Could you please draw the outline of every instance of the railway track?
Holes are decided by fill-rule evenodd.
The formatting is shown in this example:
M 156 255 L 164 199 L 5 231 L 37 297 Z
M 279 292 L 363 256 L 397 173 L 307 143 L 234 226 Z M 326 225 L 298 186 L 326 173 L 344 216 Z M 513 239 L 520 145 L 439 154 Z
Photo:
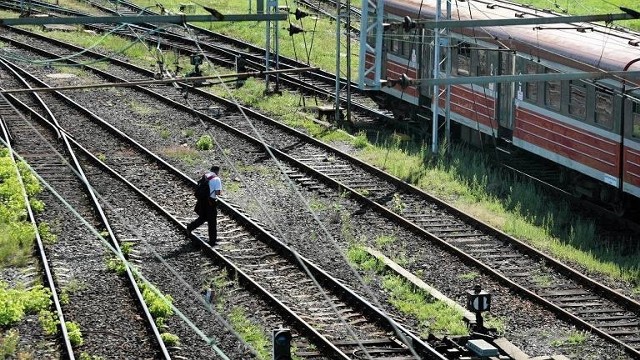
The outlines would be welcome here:
M 365 353 L 374 359 L 392 356 L 409 359 L 414 358 L 445 359 L 428 345 L 330 276 L 303 258 L 301 260 L 287 247 L 223 201 L 222 209 L 225 214 L 221 220 L 220 237 L 223 241 L 221 248 L 212 249 L 204 244 L 204 239 L 199 239 L 207 254 L 233 271 L 247 285 L 275 304 L 315 342 L 305 346 L 302 342 L 298 344 L 308 356 L 320 356 L 313 348 L 319 348 L 332 354 L 333 358 L 353 359 L 352 353 Z M 125 183 L 133 194 L 123 197 L 132 202 L 135 197 L 140 197 L 172 220 L 173 226 L 182 226 L 166 206 L 175 206 L 172 200 L 148 197 L 145 193 L 159 187 L 176 189 L 175 178 L 181 177 L 181 194 L 189 194 L 193 182 L 116 129 L 62 95 L 55 95 L 76 109 L 73 113 L 66 113 L 66 120 L 54 125 L 60 134 L 69 134 L 72 145 L 82 153 L 82 166 L 89 168 L 90 179 L 102 179 L 96 187 L 100 193 L 124 192 L 113 184 L 118 182 Z M 130 233 L 130 224 L 117 224 L 119 237 L 141 237 L 136 232 Z M 97 151 L 109 157 L 114 156 L 112 170 L 100 163 Z M 52 96 L 47 96 L 48 103 L 52 103 L 54 112 L 64 111 L 65 107 Z M 331 294 L 329 301 L 319 293 L 315 283 L 319 278 L 323 284 L 324 291 Z M 147 269 L 147 263 L 142 261 L 139 265 L 141 273 L 159 273 L 158 269 Z M 116 155 L 124 149 L 129 149 L 125 161 Z M 161 228 L 168 226 L 162 223 L 157 224 L 152 221 L 151 226 Z M 310 269 L 314 276 L 310 279 L 303 269 Z M 109 181 L 104 181 L 106 169 L 111 173 Z M 39 117 L 37 112 L 30 110 L 30 115 L 35 118 Z M 39 87 L 45 84 L 32 78 Z M 341 316 L 332 316 L 332 310 L 337 311 Z M 84 146 L 94 148 L 91 153 Z M 188 211 L 183 204 L 182 213 Z M 99 123 L 98 127 L 89 122 Z M 128 222 L 137 221 L 129 218 Z M 157 174 L 151 177 L 146 174 Z M 140 213 L 150 213 L 146 210 Z
M 55 313 L 59 322 L 60 337 L 58 343 L 54 344 L 47 342 L 44 350 L 40 349 L 38 354 L 43 357 L 50 356 L 57 357 L 60 353 L 65 354 L 71 359 L 75 358 L 65 319 L 53 274 L 45 248 L 41 237 L 38 231 L 34 233 L 37 250 L 37 254 L 42 270 L 44 281 L 44 285 L 51 291 L 52 305 L 55 309 Z M 13 138 L 9 133 L 6 123 L 22 116 L 10 103 L 4 96 L 0 96 L 0 130 L 2 134 L 3 145 L 9 150 L 9 155 L 13 163 L 17 163 L 12 147 Z M 36 223 L 34 213 L 30 204 L 26 190 L 23 190 L 23 197 L 28 217 L 34 229 L 37 229 L 38 224 Z M 37 269 L 33 268 L 34 274 L 20 281 L 27 287 L 31 287 L 37 283 L 35 276 Z M 24 184 L 22 177 L 18 174 L 21 183 Z M 45 354 L 48 350 L 49 354 Z
M 210 60 L 217 64 L 231 68 L 235 67 L 235 59 L 239 56 L 247 60 L 252 70 L 258 71 L 265 68 L 262 64 L 264 56 L 264 49 L 238 40 L 197 27 L 187 26 L 196 34 L 204 34 L 197 42 L 188 40 L 194 38 L 192 33 L 165 29 L 161 31 L 162 37 L 170 40 L 167 42 L 159 41 L 158 37 L 150 36 L 150 41 L 156 42 L 164 47 L 173 47 L 192 54 L 197 54 L 205 50 Z M 497 156 L 496 160 L 499 166 L 518 176 L 528 179 L 562 196 L 578 209 L 587 208 L 609 218 L 613 229 L 624 228 L 638 231 L 640 226 L 635 220 L 638 214 L 631 210 L 624 218 L 604 204 L 597 204 L 577 198 L 570 188 L 558 183 L 561 171 L 556 167 L 545 165 L 543 160 L 535 160 L 531 157 L 523 159 L 514 152 L 508 156 Z M 319 70 L 307 73 L 305 79 L 292 75 L 293 81 L 284 80 L 291 88 L 300 89 L 305 93 L 330 98 L 335 94 L 335 76 Z M 390 124 L 395 123 L 390 114 L 371 109 L 371 105 L 367 99 L 359 94 L 360 90 L 352 83 L 353 100 L 357 106 L 353 120 L 364 128 L 368 124 L 375 124 L 374 119 L 379 119 Z M 105 7 L 103 2 L 89 2 L 96 10 L 112 15 L 132 16 L 142 14 L 156 14 L 148 9 L 144 9 L 128 2 L 120 2 L 113 8 Z M 158 28 L 153 25 L 146 25 L 142 27 L 131 27 L 118 31 L 120 35 L 131 38 L 148 37 L 148 32 Z M 45 3 L 35 2 L 34 4 L 67 16 L 82 16 L 86 14 Z M 281 57 L 281 63 L 291 67 L 307 66 L 298 61 Z M 113 30 L 114 26 L 92 26 L 94 30 L 105 32 Z M 12 0 L 1 6 L 19 9 L 20 3 Z M 511 6 L 510 2 L 500 2 L 506 7 Z M 605 27 L 598 27 L 599 31 L 606 31 Z M 334 8 L 336 3 L 327 2 Z M 532 9 L 531 16 L 536 16 Z M 137 29 L 136 33 L 132 34 L 133 29 Z
M 50 263 L 43 255 L 46 268 L 53 270 L 49 280 L 55 282 L 60 291 L 53 298 L 61 320 L 73 321 L 80 326 L 86 351 L 97 353 L 107 344 L 112 355 L 118 357 L 127 357 L 139 355 L 169 358 L 157 328 L 130 269 L 126 268 L 126 280 L 122 281 L 94 269 L 103 262 L 104 251 L 93 234 L 84 229 L 76 229 L 78 220 L 67 222 L 68 218 L 57 220 L 61 228 L 60 241 L 51 247 Z M 12 146 L 39 176 L 65 197 L 94 227 L 104 229 L 117 252 L 121 251 L 101 208 L 91 189 L 85 186 L 86 179 L 68 142 L 67 135 L 54 129 L 35 126 L 22 116 L 15 115 L 2 118 L 13 139 Z M 24 85 L 24 82 L 9 81 L 15 74 L 5 61 L 0 63 L 4 85 Z M 90 288 L 71 295 L 69 304 L 61 304 L 59 297 L 72 286 L 71 281 L 81 288 Z M 70 345 L 67 326 L 62 325 L 62 339 L 67 357 L 75 358 L 74 351 Z M 64 212 L 60 203 L 48 195 L 45 199 L 55 211 Z M 127 346 L 116 347 L 123 335 L 139 340 Z M 51 114 L 44 102 L 34 97 L 39 104 L 31 102 L 27 106 L 39 105 L 45 113 Z M 79 255 L 76 246 L 81 246 L 84 257 Z M 61 158 L 60 153 L 69 153 L 69 159 Z M 94 296 L 102 300 L 97 302 L 93 301 Z M 64 146 L 58 144 L 58 140 L 63 140 Z M 57 120 L 52 116 L 52 123 Z
M 119 35 L 136 40 L 143 38 L 165 49 L 170 48 L 179 50 L 187 54 L 201 54 L 214 64 L 235 70 L 237 58 L 241 58 L 248 71 L 262 71 L 266 69 L 264 63 L 265 49 L 256 46 L 203 28 L 187 24 L 188 31 L 174 27 L 164 28 L 157 33 L 150 34 L 150 32 L 157 31 L 161 25 L 146 24 L 138 26 L 129 26 L 114 32 Z M 316 98 L 308 100 L 310 104 L 318 105 L 318 98 L 335 102 L 335 75 L 318 69 L 294 75 L 282 74 L 278 75 L 279 84 L 293 90 L 299 91 Z M 376 119 L 391 119 L 393 115 L 389 111 L 373 108 L 373 103 L 365 92 L 358 89 L 357 84 L 352 83 L 350 87 L 351 93 L 351 103 L 350 108 L 353 112 L 353 122 L 369 123 Z M 157 14 L 129 2 L 119 2 L 111 8 L 107 7 L 102 3 L 94 1 L 89 3 L 99 10 L 111 15 Z M 307 67 L 305 63 L 279 55 L 279 69 Z M 96 31 L 105 32 L 113 32 L 116 26 L 95 24 L 87 27 Z M 50 4 L 33 1 L 32 5 L 36 10 L 38 5 L 42 6 L 50 13 L 59 11 Z M 85 16 L 89 14 L 61 8 L 59 13 L 66 16 Z M 0 6 L 11 9 L 19 9 L 20 4 L 19 0 L 9 0 Z M 347 85 L 346 80 L 342 79 L 340 85 L 343 94 Z M 341 95 L 342 106 L 346 108 L 346 95 Z M 276 65 L 271 63 L 272 68 Z
M 411 201 L 416 199 L 414 192 L 410 187 L 399 191 L 388 185 L 395 182 L 392 178 L 384 181 L 371 175 L 385 178 L 383 174 L 378 174 L 375 169 L 367 169 L 368 174 L 362 174 L 363 170 L 354 167 L 354 163 L 338 164 L 332 163 L 331 169 L 341 169 L 341 173 L 344 178 L 337 182 L 338 186 L 354 190 L 352 194 L 356 197 L 360 194 L 365 202 L 367 198 L 372 201 L 368 203 L 373 209 L 377 209 L 375 204 L 382 203 L 393 209 L 395 204 L 404 204 L 402 213 L 413 219 L 408 225 L 411 229 L 413 223 L 421 226 L 415 226 L 418 232 L 428 230 L 425 236 L 431 237 L 429 233 L 437 235 L 446 242 L 473 253 L 484 263 L 492 264 L 493 259 L 504 265 L 515 262 L 524 257 L 516 253 L 511 255 L 492 252 L 488 249 L 483 249 L 476 244 L 490 240 L 497 240 L 492 247 L 504 249 L 514 246 L 521 247 L 525 253 L 541 259 L 535 252 L 507 239 L 503 235 L 494 233 L 486 234 L 478 234 L 476 229 L 469 229 L 469 224 L 460 223 L 458 217 L 476 226 L 473 222 L 454 211 L 449 215 L 451 222 L 447 224 L 441 220 L 440 204 L 433 203 L 425 205 L 422 195 L 418 193 L 418 201 Z M 589 313 L 589 309 L 585 307 L 588 302 L 599 303 L 599 309 L 593 307 L 594 313 L 601 311 L 599 316 L 584 317 L 588 323 L 602 321 L 621 328 L 633 328 L 633 317 L 637 312 L 631 305 L 630 310 L 618 308 L 613 304 L 602 301 L 603 296 L 598 299 L 588 298 L 596 295 L 591 295 L 589 288 L 593 287 L 598 292 L 602 292 L 597 285 L 589 284 L 586 290 L 581 290 L 579 285 L 577 288 L 584 295 L 573 294 L 572 297 L 577 299 L 563 301 L 568 304 L 565 308 L 570 310 L 581 307 Z M 329 148 L 324 148 L 320 153 L 314 153 L 300 152 L 300 157 L 307 160 L 310 167 L 324 168 L 325 175 L 332 170 L 326 168 L 327 159 L 341 159 L 346 157 L 338 152 L 329 152 Z M 564 278 L 558 279 L 557 291 L 553 294 L 546 294 L 540 289 L 536 290 L 536 285 L 527 284 L 527 278 L 524 276 L 525 290 L 529 287 L 533 288 L 533 292 L 540 292 L 549 299 L 555 299 L 556 303 L 562 304 L 563 302 L 558 294 L 563 291 L 564 282 L 568 282 Z M 517 274 L 531 274 L 530 269 L 536 270 L 540 263 L 536 263 L 532 268 L 516 268 L 509 270 L 508 266 L 496 267 L 507 274 L 515 282 L 524 282 Z M 306 187 L 318 180 L 310 179 L 307 171 L 293 177 L 304 179 L 303 183 Z M 289 149 L 291 149 L 291 143 L 299 143 L 300 139 L 286 138 L 279 133 L 277 137 L 281 143 L 290 142 Z M 624 340 L 633 340 L 635 335 L 631 334 L 617 334 Z M 432 218 L 422 215 L 425 209 L 434 209 Z M 354 173 L 362 177 L 351 182 Z M 561 265 L 557 265 L 562 272 L 567 271 Z M 605 297 L 614 296 L 614 293 L 605 293 Z M 581 281 L 579 275 L 575 275 L 578 283 Z M 358 167 L 367 168 L 363 164 L 358 164 Z M 340 176 L 340 174 L 333 174 L 332 178 Z M 553 263 L 549 258 L 544 261 Z M 348 172 L 352 177 L 345 177 Z M 402 182 L 397 187 L 402 189 Z M 394 217 L 389 212 L 386 216 Z M 608 313 L 615 315 L 609 316 L 604 315 Z M 279 125 L 271 124 L 270 126 L 276 127 Z M 571 299 L 570 295 L 563 299 Z M 322 175 L 315 175 L 321 179 Z M 511 245 L 504 245 L 508 241 Z M 478 247 L 480 251 L 473 251 Z M 627 320 L 622 323 L 618 320 Z M 576 289 L 568 289 L 575 292 Z M 332 182 L 327 178 L 325 181 Z M 465 247 L 467 242 L 470 246 Z M 603 329 L 609 326 L 602 326 Z M 212 101 L 208 99 L 203 101 Z
M 396 221 L 426 238 L 436 242 L 486 271 L 523 294 L 537 301 L 567 318 L 615 343 L 619 343 L 632 353 L 637 354 L 638 315 L 638 303 L 597 283 L 526 245 L 474 220 L 402 182 L 360 162 L 289 129 L 287 133 L 267 131 L 266 141 L 274 146 L 271 151 L 295 166 L 290 171 L 290 177 L 297 180 L 302 187 L 313 187 L 316 183 L 324 182 L 337 189 L 346 189 L 352 196 L 389 219 Z M 229 131 L 244 133 L 237 115 L 224 116 L 228 108 L 223 110 L 217 121 L 200 112 L 199 117 L 219 126 L 226 121 L 235 127 L 223 126 Z M 285 129 L 280 125 L 245 108 L 255 125 L 264 122 L 266 127 Z M 174 98 L 174 105 L 188 111 L 194 110 L 177 102 L 181 95 L 171 88 L 160 87 L 153 90 Z M 193 88 L 190 101 L 211 104 L 213 98 Z M 534 278 L 548 278 L 552 283 L 538 284 Z M 247 137 L 247 141 L 260 145 L 259 141 Z

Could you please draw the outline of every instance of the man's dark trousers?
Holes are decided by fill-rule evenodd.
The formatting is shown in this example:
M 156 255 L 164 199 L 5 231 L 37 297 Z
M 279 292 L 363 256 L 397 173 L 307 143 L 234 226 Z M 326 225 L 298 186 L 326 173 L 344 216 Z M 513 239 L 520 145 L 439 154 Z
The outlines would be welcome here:
M 189 233 L 200 226 L 206 221 L 208 224 L 208 228 L 209 242 L 213 245 L 217 240 L 217 200 L 209 199 L 206 204 L 197 204 L 196 207 L 199 211 L 198 212 L 198 218 L 196 219 L 187 226 L 187 230 Z

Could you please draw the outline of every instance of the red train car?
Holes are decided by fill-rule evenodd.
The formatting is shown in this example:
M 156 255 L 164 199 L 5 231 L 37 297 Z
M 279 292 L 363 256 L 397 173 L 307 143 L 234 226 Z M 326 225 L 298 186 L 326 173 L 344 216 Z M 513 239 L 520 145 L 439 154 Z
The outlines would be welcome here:
M 552 80 L 541 82 L 526 82 L 450 85 L 450 116 L 455 135 L 464 140 L 476 142 L 483 137 L 486 142 L 495 138 L 554 162 L 563 169 L 563 179 L 572 182 L 574 190 L 578 193 L 612 205 L 615 209 L 622 209 L 626 200 L 640 198 L 640 93 L 637 82 L 612 76 L 602 79 Z M 479 76 L 570 73 L 575 72 L 640 71 L 640 34 L 620 28 L 589 23 L 541 26 L 521 25 L 474 28 L 451 28 L 447 36 L 441 36 L 440 46 L 450 47 L 450 70 L 445 72 L 445 57 L 438 59 L 441 63 L 439 77 L 475 77 Z M 433 79 L 434 31 L 420 25 L 420 20 L 436 18 L 436 1 L 408 0 L 387 0 L 376 8 L 372 1 L 364 2 L 363 7 L 374 21 L 382 18 L 385 24 L 401 24 L 412 18 L 411 26 L 383 26 L 382 41 L 376 45 L 376 34 L 366 34 L 368 46 L 361 54 L 364 67 L 372 70 L 361 74 L 367 84 L 373 84 L 376 78 L 394 80 L 379 89 L 386 95 L 386 106 L 394 111 L 399 118 L 423 121 L 432 117 L 430 112 L 434 87 L 421 85 L 419 81 L 404 83 L 397 79 Z M 452 20 L 525 18 L 559 16 L 547 11 L 536 10 L 506 2 L 470 0 L 451 3 Z M 441 91 L 439 98 L 440 115 L 444 114 L 445 97 Z M 381 65 L 375 68 L 376 53 L 381 52 Z M 376 13 L 381 7 L 384 11 L 380 17 Z

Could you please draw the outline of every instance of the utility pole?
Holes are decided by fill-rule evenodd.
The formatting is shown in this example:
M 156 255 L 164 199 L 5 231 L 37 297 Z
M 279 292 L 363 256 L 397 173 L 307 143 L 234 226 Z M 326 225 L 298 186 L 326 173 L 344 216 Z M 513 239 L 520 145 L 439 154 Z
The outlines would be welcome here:
M 445 132 L 447 147 L 450 143 L 450 115 L 451 85 L 447 83 L 446 87 L 445 106 Z M 445 32 L 447 40 L 446 57 L 445 73 L 445 77 L 448 78 L 451 76 L 452 66 L 452 59 L 451 55 L 452 49 L 450 45 L 451 43 L 450 28 L 446 28 Z M 446 19 L 450 21 L 452 12 L 451 5 L 451 1 L 446 1 Z
M 335 119 L 336 123 L 339 119 L 340 113 L 340 76 L 341 54 L 341 16 L 342 18 L 341 9 L 341 0 L 337 0 L 336 3 L 336 67 L 335 90 Z
M 351 124 L 351 31 L 351 14 L 350 10 L 351 6 L 351 0 L 346 0 L 347 15 L 346 16 L 346 34 L 347 68 L 346 81 L 347 79 L 347 95 L 346 102 L 347 100 L 346 111 L 346 121 Z
M 432 106 L 432 152 L 437 154 L 438 146 L 438 129 L 439 107 L 440 86 L 436 83 L 433 87 Z M 433 69 L 432 79 L 437 80 L 440 74 L 440 29 L 436 27 L 434 30 L 434 46 Z M 441 0 L 436 0 L 436 6 L 435 23 L 439 23 L 441 12 Z
M 451 77 L 451 70 L 452 66 L 451 61 L 450 30 L 448 27 L 443 29 L 438 28 L 434 28 L 434 67 L 433 78 L 437 80 L 440 76 L 441 62 L 441 45 L 446 45 L 445 64 L 445 78 Z M 432 153 L 438 153 L 438 141 L 439 105 L 439 101 L 441 93 L 439 85 L 433 85 L 432 111 L 433 115 L 432 132 Z M 444 92 L 445 96 L 445 134 L 446 142 L 449 143 L 450 139 L 450 108 L 451 88 L 450 84 L 446 84 Z M 440 20 L 442 9 L 441 4 L 441 0 L 437 0 L 435 20 L 436 24 Z M 445 19 L 450 21 L 451 15 L 451 2 L 447 0 L 446 7 L 446 12 Z M 445 39 L 440 38 L 441 32 L 445 34 Z
M 265 66 L 265 70 L 270 71 L 271 53 L 271 34 L 273 30 L 275 70 L 279 70 L 279 46 L 278 25 L 277 21 L 273 21 L 273 29 L 272 28 L 272 22 L 267 19 L 266 26 Z M 278 0 L 267 0 L 267 7 L 266 12 L 268 15 L 278 13 Z M 270 77 L 268 73 L 265 78 L 266 86 L 265 92 L 270 92 L 269 85 Z M 274 91 L 279 92 L 279 74 L 276 74 L 275 88 Z M 265 0 L 258 0 L 259 2 Z

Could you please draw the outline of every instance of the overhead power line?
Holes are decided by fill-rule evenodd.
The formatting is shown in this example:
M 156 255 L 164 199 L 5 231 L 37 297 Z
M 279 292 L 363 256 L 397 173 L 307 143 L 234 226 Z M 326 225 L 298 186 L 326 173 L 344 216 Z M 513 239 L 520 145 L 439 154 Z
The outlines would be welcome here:
M 547 24 L 603 21 L 609 23 L 614 21 L 640 19 L 640 13 L 631 11 L 627 13 L 591 15 L 564 16 L 548 17 L 517 18 L 509 19 L 454 20 L 442 20 L 438 21 L 428 20 L 414 20 L 418 27 L 429 29 L 460 28 L 483 27 L 521 25 L 532 25 Z M 396 22 L 389 25 L 403 27 L 405 22 Z
M 234 78 L 248 76 L 259 76 L 267 74 L 284 73 L 295 73 L 316 70 L 319 68 L 313 67 L 307 67 L 303 68 L 287 69 L 265 71 L 260 71 L 228 74 L 224 74 L 211 76 L 189 77 L 185 77 L 155 80 L 146 80 L 125 82 L 92 84 L 41 88 L 17 89 L 0 90 L 0 93 L 14 93 L 37 92 L 46 92 L 64 90 L 75 90 L 93 88 L 122 87 L 129 87 L 139 85 L 146 85 L 163 84 L 179 82 L 184 82 L 188 83 L 193 82 L 200 82 L 204 80 L 224 78 Z M 213 85 L 221 83 L 217 82 L 215 83 L 206 83 L 203 85 Z
M 0 25 L 34 25 L 57 24 L 114 24 L 127 23 L 132 24 L 155 23 L 164 23 L 181 24 L 191 22 L 216 22 L 225 21 L 229 22 L 246 21 L 283 21 L 288 19 L 288 13 L 282 12 L 281 13 L 265 14 L 253 14 L 205 15 L 154 15 L 132 16 L 117 16 L 95 17 L 91 16 L 81 17 L 52 17 L 22 18 L 0 18 Z
M 581 72 L 559 73 L 532 74 L 514 75 L 479 76 L 465 77 L 433 78 L 413 79 L 393 79 L 391 85 L 399 84 L 405 86 L 415 85 L 419 84 L 426 85 L 442 85 L 465 84 L 509 83 L 510 82 L 535 82 L 589 79 L 602 79 L 617 76 L 625 79 L 636 80 L 640 80 L 640 71 L 604 71 L 600 72 Z

